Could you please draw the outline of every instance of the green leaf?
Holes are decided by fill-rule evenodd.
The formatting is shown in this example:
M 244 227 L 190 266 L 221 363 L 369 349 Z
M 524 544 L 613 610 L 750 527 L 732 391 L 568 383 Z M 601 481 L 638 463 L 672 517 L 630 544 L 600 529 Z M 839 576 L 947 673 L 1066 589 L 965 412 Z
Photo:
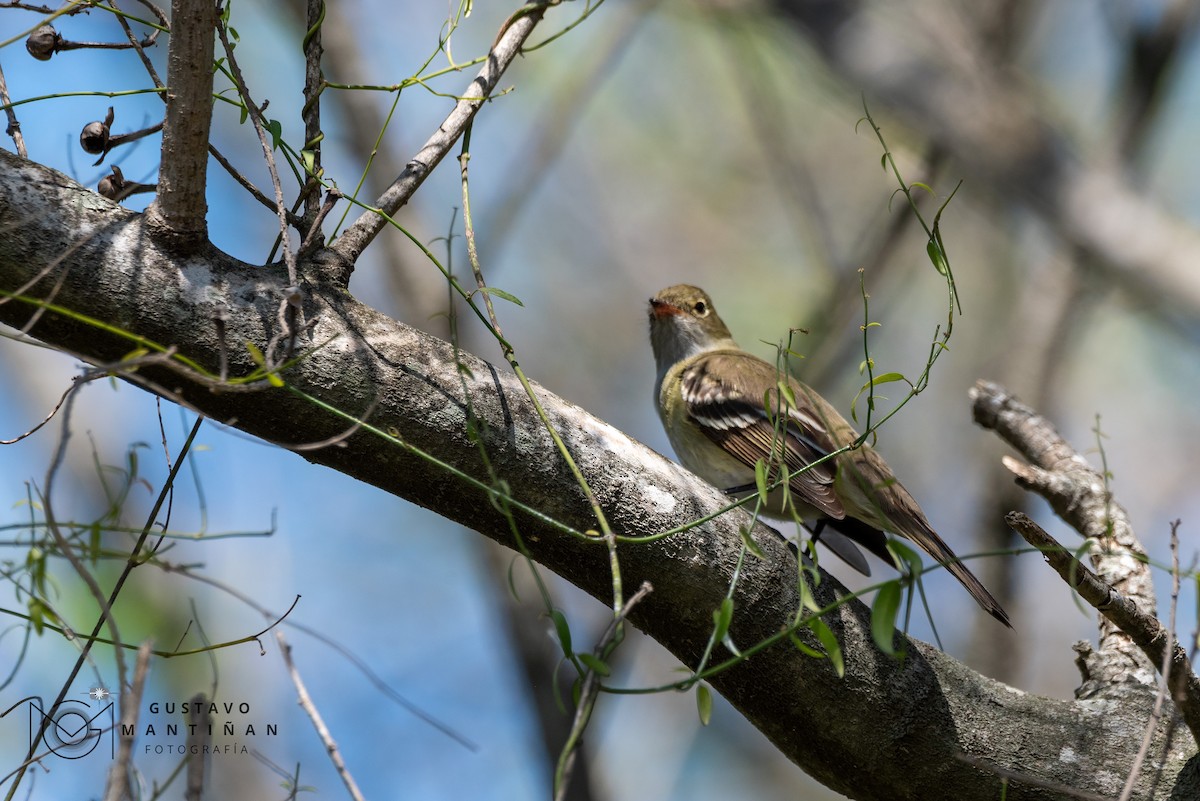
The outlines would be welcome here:
M 819 618 L 814 618 L 811 623 L 812 629 L 824 647 L 831 664 L 839 678 L 844 677 L 844 661 L 840 645 L 835 635 L 826 623 Z
M 948 261 L 940 245 L 934 239 L 930 239 L 927 243 L 926 249 L 928 257 L 937 271 L 943 276 L 947 276 L 949 271 Z
M 804 577 L 802 572 L 797 583 L 797 589 L 800 595 L 801 608 L 815 613 L 820 611 L 820 607 L 817 603 L 807 582 Z
M 265 358 L 262 351 L 254 343 L 247 341 L 244 343 L 251 358 L 259 367 L 266 368 L 266 363 Z
M 30 597 L 27 606 L 28 613 L 36 634 L 40 636 L 44 632 L 45 619 L 47 608 L 39 599 Z
M 711 692 L 705 683 L 697 684 L 696 694 L 697 705 L 700 721 L 704 727 L 710 724 L 712 713 L 712 704 L 713 704 Z
M 923 560 L 921 556 L 917 551 L 906 544 L 897 540 L 889 539 L 887 546 L 888 550 L 900 561 L 907 564 L 911 575 L 914 576 L 920 575 L 924 570 Z
M 877 386 L 881 384 L 897 382 L 903 382 L 907 383 L 907 380 L 902 373 L 894 372 L 889 372 L 873 378 L 870 383 L 874 386 Z
M 789 636 L 794 646 L 805 655 L 814 658 L 825 658 L 826 655 L 804 643 L 795 632 L 790 632 Z
M 740 657 L 743 656 L 730 636 L 728 634 L 720 640 L 727 650 L 736 657 Z
M 571 658 L 573 653 L 571 633 L 566 618 L 560 610 L 556 609 L 552 609 L 549 614 L 554 625 L 557 637 L 564 655 L 567 659 Z
M 788 406 L 794 409 L 797 405 L 793 389 L 790 383 L 781 379 L 777 383 L 778 388 Z
M 489 295 L 493 295 L 516 305 L 523 307 L 523 302 L 517 297 L 506 291 L 492 287 L 480 287 L 479 291 Z
M 749 529 L 744 526 L 740 526 L 739 531 L 745 547 L 751 554 L 760 559 L 765 559 L 766 557 L 760 546 L 754 540 Z
M 767 469 L 765 459 L 759 459 L 755 465 L 755 481 L 758 493 L 761 500 L 765 505 L 768 501 Z
M 921 189 L 926 191 L 931 195 L 935 194 L 933 190 L 927 184 L 920 182 L 914 182 L 908 185 L 910 189 Z
M 274 119 L 266 120 L 264 127 L 271 135 L 272 139 L 272 149 L 277 150 L 282 142 L 282 125 L 280 121 Z
M 893 580 L 883 585 L 877 593 L 872 608 L 871 622 L 873 639 L 881 651 L 891 656 L 897 654 L 894 644 L 895 624 L 902 597 L 902 593 L 899 581 Z
M 579 660 L 589 669 L 600 676 L 607 677 L 611 675 L 611 668 L 604 661 L 592 654 L 584 652 L 578 654 Z
M 727 636 L 731 623 L 734 606 L 731 598 L 726 597 L 722 601 L 721 605 L 718 609 L 713 611 L 712 615 L 714 623 L 714 639 L 718 640 L 722 640 Z

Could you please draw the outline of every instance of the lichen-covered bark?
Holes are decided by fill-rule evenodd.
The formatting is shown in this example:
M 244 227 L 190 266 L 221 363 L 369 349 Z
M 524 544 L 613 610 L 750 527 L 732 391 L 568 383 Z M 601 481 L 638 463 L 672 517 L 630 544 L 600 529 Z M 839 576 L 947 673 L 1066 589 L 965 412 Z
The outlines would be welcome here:
M 871 642 L 867 610 L 850 602 L 828 620 L 845 650 L 846 675 L 839 679 L 826 661 L 805 657 L 787 643 L 772 647 L 713 679 L 711 683 L 803 769 L 844 794 L 861 799 L 976 799 L 1001 797 L 1001 775 L 1009 777 L 1008 799 L 1075 799 L 1068 788 L 1115 797 L 1136 751 L 1153 697 L 1144 687 L 1126 687 L 1079 702 L 1035 697 L 990 680 L 925 644 L 910 641 L 903 663 L 882 656 Z M 302 318 L 312 325 L 299 346 L 319 346 L 282 375 L 293 386 L 355 416 L 369 412 L 369 423 L 412 446 L 359 429 L 341 446 L 303 452 L 303 456 L 424 506 L 512 547 L 506 521 L 478 486 L 415 454 L 414 447 L 488 486 L 493 482 L 467 432 L 467 400 L 484 426 L 483 439 L 494 469 L 531 512 L 517 511 L 520 530 L 531 556 L 603 601 L 611 599 L 611 580 L 604 545 L 561 531 L 550 519 L 580 531 L 595 527 L 589 511 L 513 374 L 461 353 L 470 375 L 460 374 L 451 345 L 390 319 L 313 277 L 327 273 L 309 267 L 302 288 Z M 59 174 L 0 151 L 0 291 L 23 293 L 170 347 L 215 373 L 224 347 L 232 377 L 254 369 L 243 341 L 265 348 L 275 334 L 285 280 L 282 268 L 246 266 L 214 250 L 177 260 L 139 216 L 113 206 Z M 726 502 L 720 493 L 587 412 L 536 386 L 537 392 L 619 534 L 638 537 L 670 529 L 718 509 Z M 625 588 L 649 580 L 655 591 L 634 611 L 633 621 L 688 664 L 695 664 L 712 627 L 711 614 L 725 594 L 741 544 L 738 528 L 747 518 L 737 511 L 689 531 L 650 543 L 622 543 L 619 550 Z M 215 388 L 187 373 L 148 366 L 132 377 L 255 436 L 286 444 L 311 443 L 344 431 L 348 423 L 283 388 L 241 393 Z M 733 638 L 743 649 L 781 630 L 797 608 L 795 561 L 776 539 L 757 530 L 767 559 L 748 558 L 736 591 Z M 135 348 L 130 341 L 50 310 L 31 328 L 31 335 L 96 363 L 114 363 Z M 1179 734 L 1165 764 L 1143 771 L 1135 798 L 1188 798 L 1200 795 L 1189 738 Z M 36 308 L 20 301 L 0 303 L 0 322 L 22 327 Z M 826 574 L 816 594 L 824 604 L 844 589 Z M 1022 636 L 995 626 L 997 637 Z

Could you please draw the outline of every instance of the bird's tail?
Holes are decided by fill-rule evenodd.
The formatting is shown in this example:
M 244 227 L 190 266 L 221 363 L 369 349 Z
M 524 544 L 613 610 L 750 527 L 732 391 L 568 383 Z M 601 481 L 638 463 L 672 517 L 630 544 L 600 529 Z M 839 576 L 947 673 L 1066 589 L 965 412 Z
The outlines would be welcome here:
M 956 577 L 980 606 L 992 616 L 1008 627 L 1012 628 L 1008 615 L 997 601 L 969 569 L 961 561 L 928 524 L 911 526 L 912 531 L 903 531 L 904 535 L 917 544 L 947 568 L 952 575 Z M 918 525 L 924 521 L 914 520 Z

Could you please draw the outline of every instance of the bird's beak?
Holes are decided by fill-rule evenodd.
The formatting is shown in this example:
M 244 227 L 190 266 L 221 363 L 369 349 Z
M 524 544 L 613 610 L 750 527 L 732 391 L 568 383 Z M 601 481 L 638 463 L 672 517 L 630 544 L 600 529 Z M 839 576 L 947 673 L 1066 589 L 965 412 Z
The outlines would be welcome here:
M 671 315 L 679 314 L 681 311 L 672 304 L 658 298 L 652 298 L 649 300 L 650 306 L 650 316 L 654 319 L 661 319 Z

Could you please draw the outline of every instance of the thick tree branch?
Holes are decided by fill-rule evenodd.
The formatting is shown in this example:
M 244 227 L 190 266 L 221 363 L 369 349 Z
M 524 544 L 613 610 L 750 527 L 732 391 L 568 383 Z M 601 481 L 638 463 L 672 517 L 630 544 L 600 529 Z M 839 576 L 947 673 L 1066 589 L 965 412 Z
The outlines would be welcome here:
M 1035 697 L 983 677 L 930 646 L 911 640 L 903 663 L 883 656 L 873 644 L 868 610 L 852 601 L 825 618 L 842 644 L 847 672 L 839 678 L 826 661 L 800 655 L 786 640 L 711 678 L 711 683 L 797 764 L 828 786 L 859 799 L 953 799 L 998 797 L 1002 780 L 981 763 L 1020 777 L 1008 781 L 1008 799 L 1068 799 L 1071 794 L 1038 788 L 1048 784 L 1116 796 L 1138 746 L 1154 689 L 1131 685 L 1119 704 L 1110 697 L 1070 701 Z M 415 502 L 513 547 L 507 522 L 484 488 L 496 486 L 470 432 L 478 430 L 496 476 L 511 488 L 520 530 L 533 557 L 598 598 L 609 599 L 611 582 L 605 548 L 599 541 L 569 533 L 592 525 L 592 514 L 515 377 L 358 303 L 337 286 L 322 283 L 319 265 L 302 264 L 304 319 L 312 323 L 299 347 L 316 347 L 281 375 L 291 386 L 352 415 L 371 410 L 368 422 L 386 435 L 359 428 L 338 447 L 303 453 L 305 457 Z M 287 285 L 282 269 L 248 266 L 214 250 L 181 258 L 144 218 L 109 203 L 58 173 L 0 152 L 0 223 L 9 233 L 0 240 L 0 291 L 34 282 L 26 297 L 53 295 L 59 310 L 46 310 L 30 333 L 95 362 L 118 361 L 132 350 L 131 342 L 81 320 L 82 314 L 166 346 L 216 374 L 225 354 L 230 376 L 246 375 L 257 365 L 237 342 L 264 346 L 279 334 L 276 312 Z M 722 493 L 582 410 L 535 385 L 535 390 L 619 534 L 630 538 L 661 533 L 720 510 L 727 502 Z M 655 589 L 630 618 L 687 664 L 697 664 L 741 552 L 746 513 L 735 511 L 671 537 L 619 546 L 625 586 L 650 581 Z M 191 374 L 148 365 L 126 379 L 143 382 L 256 436 L 282 443 L 314 442 L 346 430 L 348 421 L 285 389 L 242 392 L 215 391 Z M 735 611 L 731 636 L 743 649 L 779 633 L 799 608 L 796 563 L 780 541 L 759 529 L 754 532 L 767 558 L 748 558 L 733 596 Z M 1160 732 L 1153 745 L 1166 755 L 1156 775 L 1139 778 L 1138 798 L 1186 797 L 1200 792 L 1192 749 L 1168 744 Z M 23 327 L 35 309 L 11 298 L 0 304 L 0 322 Z M 832 604 L 845 590 L 824 573 L 817 602 Z

